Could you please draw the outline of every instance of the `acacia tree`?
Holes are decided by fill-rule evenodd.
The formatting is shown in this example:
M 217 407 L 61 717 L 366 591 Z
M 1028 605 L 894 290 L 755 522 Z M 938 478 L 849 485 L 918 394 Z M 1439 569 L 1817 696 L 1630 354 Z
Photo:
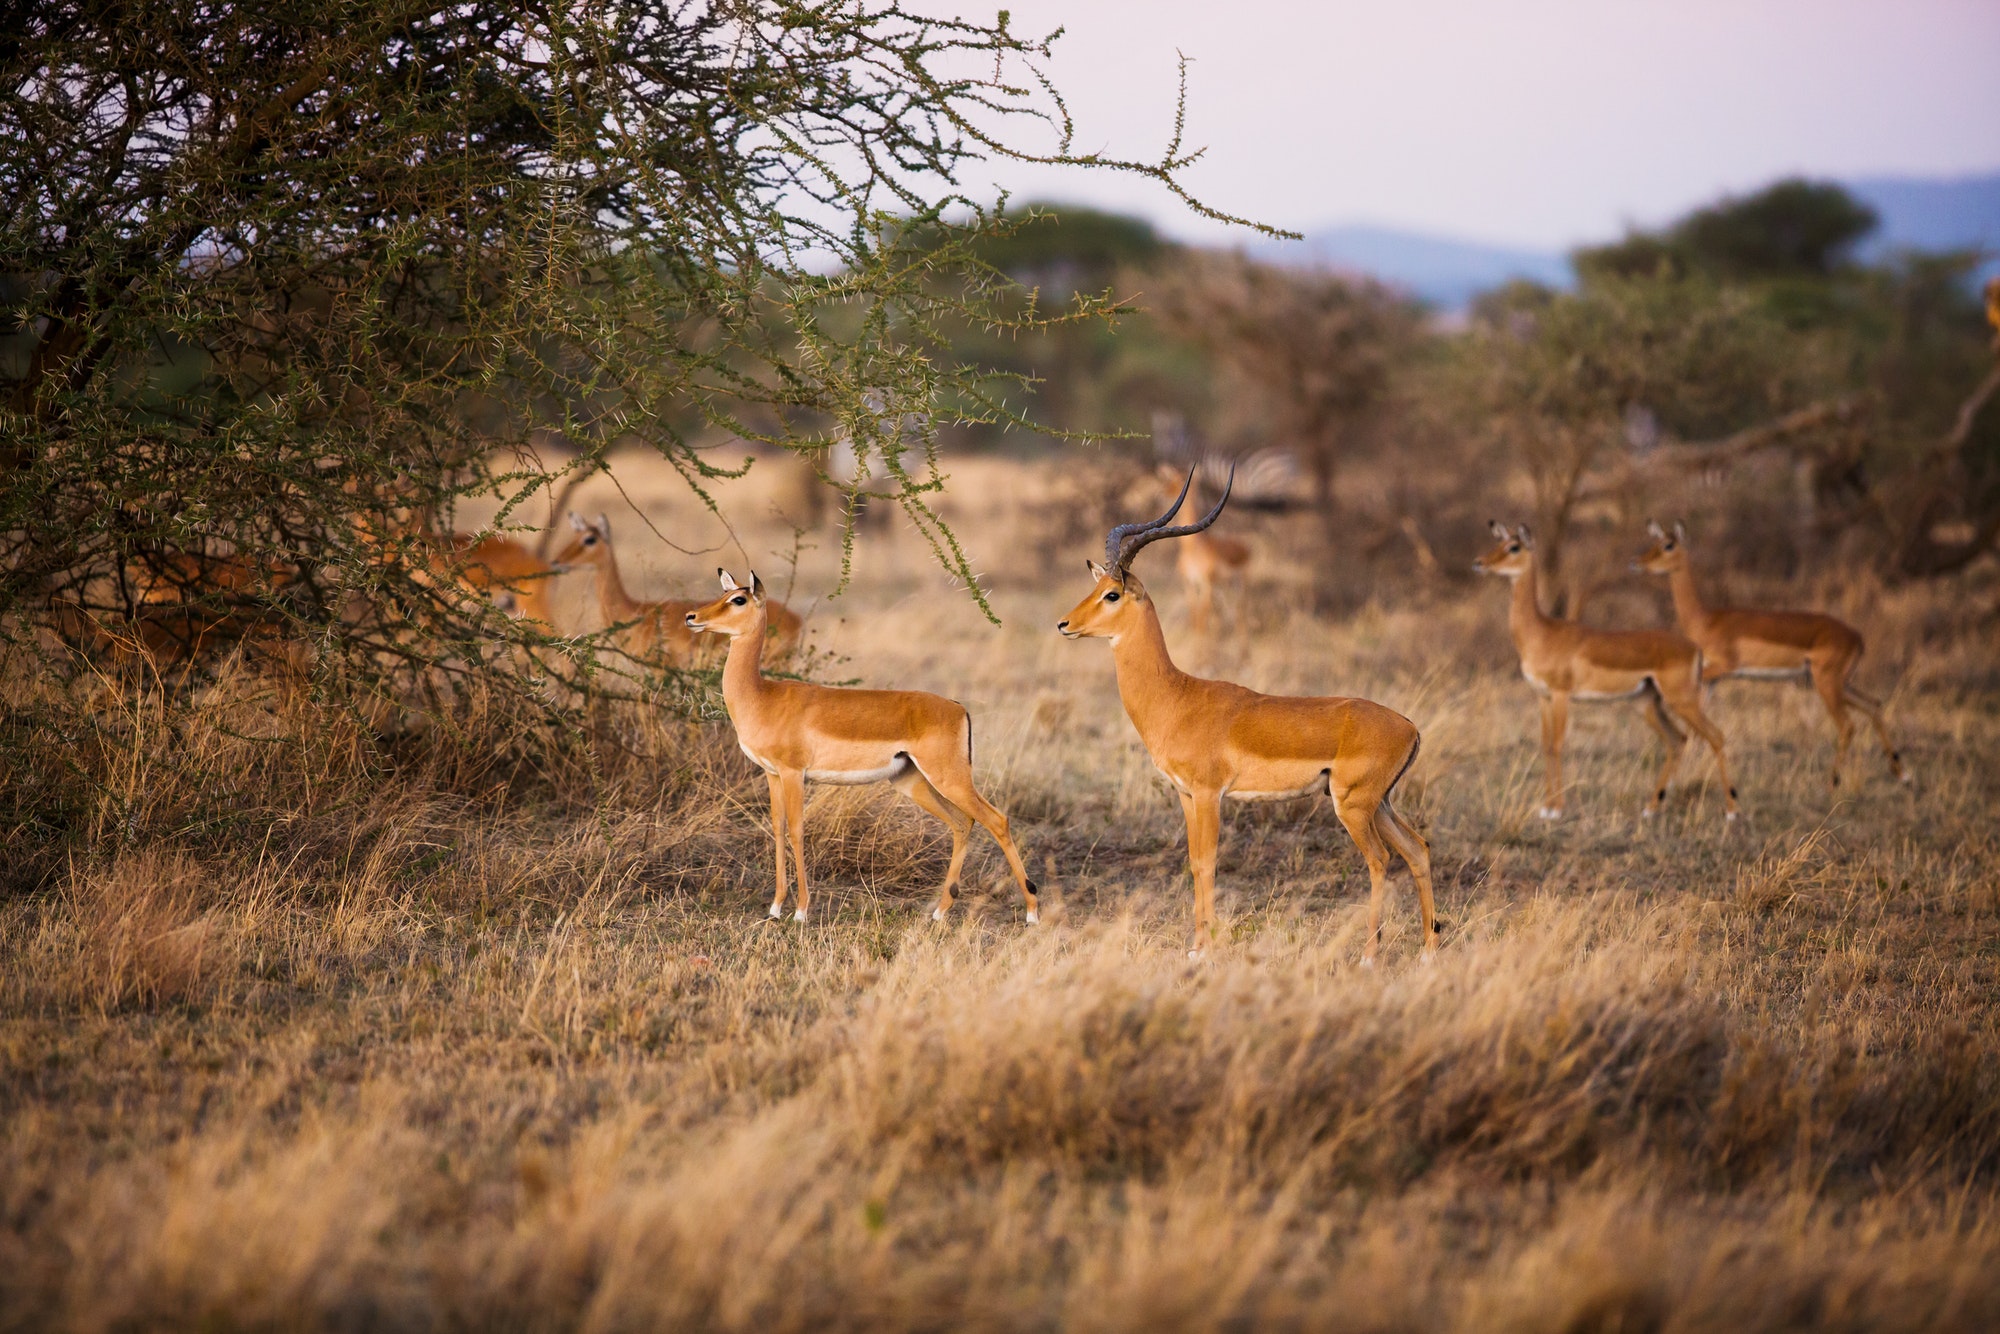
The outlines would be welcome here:
M 1411 343 L 1418 325 L 1416 309 L 1380 284 L 1326 273 L 1301 272 L 1260 264 L 1239 255 L 1191 256 L 1159 280 L 1151 305 L 1167 327 L 1201 345 L 1271 411 L 1274 429 L 1311 462 L 1319 507 L 1331 509 L 1334 470 L 1350 429 L 1385 395 L 1394 365 Z
M 326 660 L 406 661 L 461 671 L 496 665 L 499 617 L 434 576 L 433 531 L 467 492 L 501 490 L 511 511 L 555 478 L 530 447 L 554 432 L 593 466 L 613 441 L 654 448 L 694 486 L 745 465 L 697 446 L 701 431 L 772 443 L 816 459 L 845 437 L 931 540 L 941 559 L 978 592 L 964 557 L 932 511 L 920 462 L 935 434 L 890 427 L 945 399 L 970 416 L 1005 412 L 978 372 L 935 357 L 941 319 L 1089 319 L 1102 305 L 1085 296 L 1055 317 L 994 303 L 1006 280 L 972 258 L 978 241 L 1006 223 L 965 191 L 967 169 L 993 155 L 1147 174 L 1179 195 L 1180 145 L 1150 164 L 1071 152 L 1067 115 L 1043 72 L 1049 44 L 994 23 L 925 18 L 866 0 L 580 0 L 438 3 L 433 0 L 35 0 L 0 16 L 0 455 L 0 606 L 12 633 L 55 606 L 101 618 L 142 614 L 134 572 L 224 556 L 284 578 L 201 590 L 315 636 Z
M 1552 583 L 1559 583 L 1566 539 L 1589 478 L 1609 461 L 1624 461 L 1632 451 L 1686 452 L 1673 442 L 1719 436 L 1811 403 L 1824 388 L 1821 363 L 1804 338 L 1787 333 L 1751 295 L 1700 280 L 1665 277 L 1600 278 L 1573 295 L 1517 288 L 1482 305 L 1460 350 L 1459 364 L 1472 381 L 1462 396 L 1476 426 L 1525 469 L 1534 492 L 1539 554 Z M 1814 417 L 1800 431 L 1821 425 L 1831 418 Z

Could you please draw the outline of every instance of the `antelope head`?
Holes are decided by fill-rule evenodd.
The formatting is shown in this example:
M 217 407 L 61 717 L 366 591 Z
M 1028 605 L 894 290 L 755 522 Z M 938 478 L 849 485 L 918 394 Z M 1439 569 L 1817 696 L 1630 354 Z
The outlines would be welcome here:
M 718 569 L 723 596 L 686 614 L 685 621 L 688 628 L 698 633 L 707 632 L 733 637 L 749 632 L 764 621 L 766 614 L 766 593 L 761 579 L 752 571 L 748 587 L 741 585 L 725 570 Z
M 610 527 L 607 515 L 601 513 L 596 520 L 589 520 L 571 510 L 567 516 L 576 536 L 551 560 L 551 567 L 559 573 L 567 573 L 576 568 L 598 564 L 607 559 L 610 552 Z
M 1686 566 L 1687 561 L 1685 524 L 1677 521 L 1671 534 L 1655 522 L 1649 521 L 1647 526 L 1652 545 L 1632 563 L 1632 571 L 1666 575 Z
M 1496 520 L 1489 525 L 1498 545 L 1475 559 L 1472 567 L 1476 572 L 1495 575 L 1511 580 L 1519 578 L 1532 569 L 1534 543 L 1530 529 L 1525 524 L 1512 529 Z
M 1087 562 L 1095 586 L 1056 627 L 1067 638 L 1103 637 L 1116 641 L 1149 598 L 1142 582 L 1129 569 L 1138 552 L 1151 542 L 1198 533 L 1209 527 L 1218 517 L 1229 499 L 1234 473 L 1232 468 L 1230 480 L 1214 507 L 1200 521 L 1175 527 L 1167 527 L 1185 501 L 1195 473 L 1191 468 L 1177 496 L 1164 514 L 1154 521 L 1118 525 L 1106 536 L 1107 563 Z

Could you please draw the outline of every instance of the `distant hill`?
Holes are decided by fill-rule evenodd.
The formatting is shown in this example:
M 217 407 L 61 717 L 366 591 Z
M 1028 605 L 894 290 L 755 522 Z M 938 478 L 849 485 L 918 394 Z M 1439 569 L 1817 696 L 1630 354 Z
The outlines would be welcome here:
M 1386 227 L 1344 224 L 1311 232 L 1301 241 L 1265 242 L 1254 248 L 1258 257 L 1276 263 L 1328 268 L 1368 275 L 1403 289 L 1444 311 L 1462 311 L 1478 293 L 1520 277 L 1563 289 L 1574 281 L 1567 256 L 1559 252 L 1509 248 Z M 1879 213 L 1882 224 L 1862 243 L 1860 257 L 1871 261 L 1905 249 L 1936 251 L 1979 249 L 1988 252 L 1980 278 L 2000 273 L 2000 173 L 1956 179 L 1864 178 L 1842 183 Z
M 1903 248 L 1936 251 L 1980 249 L 1988 253 L 1984 273 L 2000 273 L 2000 173 L 1957 179 L 1867 178 L 1844 183 L 1850 191 L 1877 211 L 1882 225 L 1861 243 L 1862 258 L 1873 259 Z
M 1558 253 L 1500 247 L 1384 227 L 1347 225 L 1311 232 L 1301 241 L 1265 242 L 1256 247 L 1257 256 L 1275 263 L 1327 268 L 1368 275 L 1412 293 L 1428 303 L 1445 310 L 1464 309 L 1478 293 L 1521 277 L 1552 286 L 1567 287 L 1573 279 L 1566 257 Z

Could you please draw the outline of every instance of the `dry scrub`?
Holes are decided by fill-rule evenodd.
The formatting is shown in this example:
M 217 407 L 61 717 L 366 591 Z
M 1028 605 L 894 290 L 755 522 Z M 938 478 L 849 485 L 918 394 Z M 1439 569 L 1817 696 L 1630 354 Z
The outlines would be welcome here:
M 821 608 L 813 623 L 843 676 L 954 692 L 975 710 L 980 774 L 1048 889 L 1044 926 L 1026 930 L 996 852 L 978 842 L 956 920 L 926 920 L 948 841 L 887 793 L 816 792 L 807 819 L 821 919 L 805 930 L 762 919 L 771 864 L 761 785 L 726 733 L 615 705 L 579 751 L 524 777 L 496 725 L 384 769 L 309 700 L 136 706 L 42 782 L 76 836 L 16 826 L 0 938 L 0 1327 L 625 1328 L 1976 1329 L 2000 1326 L 2000 923 L 1990 571 L 1947 587 L 1829 592 L 1872 638 L 1864 679 L 1893 691 L 1891 718 L 1921 778 L 1913 796 L 1864 751 L 1837 804 L 1824 786 L 1832 739 L 1805 693 L 1725 686 L 1717 696 L 1749 822 L 1725 831 L 1708 761 L 1691 763 L 1656 828 L 1639 824 L 1651 737 L 1628 710 L 1583 711 L 1573 734 L 1574 818 L 1538 823 L 1533 705 L 1506 657 L 1499 598 L 1448 585 L 1328 622 L 1282 576 L 1260 578 L 1252 640 L 1182 652 L 1268 689 L 1365 692 L 1411 714 L 1427 737 L 1405 798 L 1435 847 L 1446 948 L 1422 968 L 1404 879 L 1382 969 L 1358 970 L 1366 870 L 1322 802 L 1230 812 L 1220 871 L 1229 944 L 1192 966 L 1178 818 L 1118 711 L 1106 655 L 1050 633 L 1069 584 L 1003 589 L 997 632 L 927 582 L 899 537 L 864 551 L 865 605 Z

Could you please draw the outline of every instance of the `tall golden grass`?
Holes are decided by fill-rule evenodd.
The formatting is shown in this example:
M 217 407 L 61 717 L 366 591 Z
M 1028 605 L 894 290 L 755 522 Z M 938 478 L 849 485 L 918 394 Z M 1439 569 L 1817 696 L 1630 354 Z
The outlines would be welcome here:
M 228 682 L 193 711 L 139 698 L 73 758 L 86 838 L 52 850 L 17 832 L 11 854 L 42 886 L 0 901 L 0 1327 L 923 1329 L 1979 1329 L 2000 1326 L 2000 968 L 1990 570 L 1948 586 L 1795 591 L 1858 620 L 1919 787 L 1903 790 L 1865 750 L 1837 801 L 1825 787 L 1831 732 L 1804 691 L 1725 685 L 1718 693 L 1749 827 L 1725 829 L 1709 762 L 1691 762 L 1661 821 L 1641 824 L 1651 736 L 1627 710 L 1585 711 L 1573 729 L 1574 817 L 1541 824 L 1532 701 L 1514 674 L 1494 590 L 1448 584 L 1335 622 L 1313 616 L 1265 533 L 1248 639 L 1194 646 L 1169 612 L 1181 657 L 1269 689 L 1366 693 L 1417 719 L 1426 743 L 1402 802 L 1432 840 L 1448 934 L 1436 966 L 1422 967 L 1404 879 L 1381 969 L 1359 970 L 1366 870 L 1322 802 L 1230 812 L 1223 840 L 1225 947 L 1193 965 L 1178 816 L 1119 711 L 1103 646 L 1062 643 L 1048 627 L 1072 591 L 1061 568 L 1000 581 L 998 631 L 927 577 L 903 538 L 864 548 L 863 591 L 812 620 L 841 677 L 946 691 L 973 707 L 982 784 L 1009 813 L 1050 907 L 1030 931 L 993 850 L 976 843 L 964 906 L 942 927 L 927 920 L 949 840 L 886 791 L 815 791 L 806 826 L 822 917 L 806 929 L 762 919 L 771 865 L 762 786 L 724 727 L 676 724 L 627 701 L 610 706 L 594 756 L 549 788 L 515 786 L 476 725 L 429 761 L 384 770 L 313 701 Z M 1008 529 L 965 513 L 970 540 L 997 552 Z

